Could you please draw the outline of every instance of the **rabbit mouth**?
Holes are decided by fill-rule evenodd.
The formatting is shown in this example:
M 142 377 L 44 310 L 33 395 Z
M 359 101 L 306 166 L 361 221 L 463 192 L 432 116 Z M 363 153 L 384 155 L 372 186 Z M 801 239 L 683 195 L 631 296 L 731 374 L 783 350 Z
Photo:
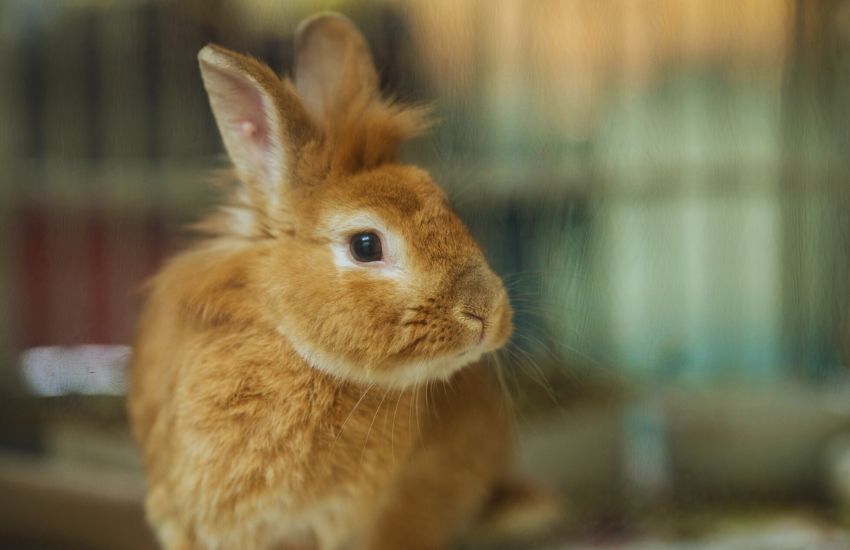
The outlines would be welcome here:
M 483 325 L 477 335 L 473 336 L 472 344 L 466 346 L 460 351 L 453 356 L 459 358 L 472 355 L 476 353 L 480 355 L 492 350 L 487 349 L 491 333 L 491 326 Z
M 474 349 L 472 350 L 466 350 L 459 353 L 455 355 L 455 359 L 460 360 L 465 358 L 469 358 L 470 362 L 475 360 L 481 356 L 479 355 L 483 355 L 483 352 L 476 355 Z

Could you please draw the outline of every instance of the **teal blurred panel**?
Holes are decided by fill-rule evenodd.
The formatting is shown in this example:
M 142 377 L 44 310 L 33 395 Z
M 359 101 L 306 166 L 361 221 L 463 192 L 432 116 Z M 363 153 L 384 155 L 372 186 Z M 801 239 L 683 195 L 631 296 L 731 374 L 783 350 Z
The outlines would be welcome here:
M 600 140 L 598 160 L 605 184 L 600 193 L 594 231 L 601 254 L 594 270 L 596 277 L 607 282 L 607 294 L 596 306 L 608 312 L 608 328 L 600 342 L 609 341 L 614 362 L 639 375 L 654 375 L 698 381 L 723 377 L 770 379 L 783 374 L 783 327 L 780 319 L 784 312 L 782 239 L 785 222 L 781 184 L 782 163 L 781 91 L 778 80 L 752 81 L 721 72 L 701 74 L 684 71 L 665 86 L 636 97 L 624 97 L 609 115 L 608 131 Z

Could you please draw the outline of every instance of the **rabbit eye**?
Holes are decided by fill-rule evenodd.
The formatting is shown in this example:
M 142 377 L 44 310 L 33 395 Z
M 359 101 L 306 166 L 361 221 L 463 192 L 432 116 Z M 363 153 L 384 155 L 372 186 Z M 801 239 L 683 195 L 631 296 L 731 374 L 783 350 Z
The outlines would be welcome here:
M 366 263 L 380 261 L 383 257 L 381 240 L 379 236 L 372 232 L 362 232 L 353 236 L 350 241 L 350 248 L 352 256 L 358 261 Z

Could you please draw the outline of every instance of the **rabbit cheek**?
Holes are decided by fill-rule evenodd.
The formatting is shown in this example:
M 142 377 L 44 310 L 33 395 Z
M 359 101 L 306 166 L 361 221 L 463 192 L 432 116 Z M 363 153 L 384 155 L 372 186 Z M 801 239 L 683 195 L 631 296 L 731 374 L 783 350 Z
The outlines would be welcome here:
M 398 312 L 401 308 L 394 302 L 397 291 L 396 284 L 392 281 L 364 275 L 366 274 L 351 272 L 345 275 L 336 298 L 323 305 L 317 313 L 324 319 L 314 317 L 315 332 L 314 337 L 317 347 L 324 349 L 328 354 L 341 358 L 353 368 L 372 369 L 381 363 L 386 355 L 391 341 L 393 328 L 398 322 Z

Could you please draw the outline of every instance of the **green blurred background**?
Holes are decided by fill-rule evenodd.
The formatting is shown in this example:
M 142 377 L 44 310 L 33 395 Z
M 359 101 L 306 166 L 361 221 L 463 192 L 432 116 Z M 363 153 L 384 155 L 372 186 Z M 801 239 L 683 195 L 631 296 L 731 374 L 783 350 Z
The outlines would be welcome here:
M 143 548 L 150 544 L 140 518 L 138 464 L 123 423 L 123 371 L 145 280 L 169 254 L 193 238 L 184 228 L 216 200 L 207 175 L 225 162 L 197 69 L 196 52 L 209 41 L 258 56 L 283 73 L 291 66 L 292 32 L 299 19 L 323 9 L 341 10 L 361 25 L 373 49 L 384 87 L 406 101 L 433 102 L 441 122 L 433 134 L 408 145 L 407 158 L 426 166 L 444 187 L 508 284 L 517 312 L 517 335 L 499 360 L 523 420 L 521 463 L 526 470 L 563 488 L 572 518 L 540 545 L 570 540 L 596 546 L 630 541 L 708 540 L 721 530 L 715 518 L 781 518 L 753 536 L 789 529 L 809 537 L 801 548 L 850 548 L 843 527 L 850 498 L 850 212 L 850 0 L 437 0 L 329 1 L 225 0 L 0 0 L 0 534 L 19 547 Z

